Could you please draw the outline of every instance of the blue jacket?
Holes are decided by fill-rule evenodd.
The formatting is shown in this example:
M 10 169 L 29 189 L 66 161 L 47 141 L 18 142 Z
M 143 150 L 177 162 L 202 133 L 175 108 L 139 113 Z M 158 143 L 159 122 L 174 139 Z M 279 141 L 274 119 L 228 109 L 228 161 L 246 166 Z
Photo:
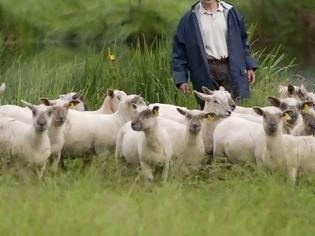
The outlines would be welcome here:
M 192 7 L 181 19 L 174 37 L 173 46 L 173 76 L 177 87 L 181 84 L 188 81 L 188 74 L 195 90 L 200 91 L 202 86 L 205 86 L 211 89 L 215 89 L 213 82 L 210 79 L 210 71 L 196 13 L 196 7 L 199 2 L 192 6 Z M 235 90 L 235 94 L 241 98 L 246 98 L 250 96 L 249 85 L 246 74 L 246 70 L 251 69 L 256 69 L 257 67 L 256 61 L 250 56 L 249 46 L 247 42 L 247 34 L 243 18 L 235 9 L 232 5 L 221 1 L 227 21 L 228 27 L 228 42 L 230 77 L 234 85 Z

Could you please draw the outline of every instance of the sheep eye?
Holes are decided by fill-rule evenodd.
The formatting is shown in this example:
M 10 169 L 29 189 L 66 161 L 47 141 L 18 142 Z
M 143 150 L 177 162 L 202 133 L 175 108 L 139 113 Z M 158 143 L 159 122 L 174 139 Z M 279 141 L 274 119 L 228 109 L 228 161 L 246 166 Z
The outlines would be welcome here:
M 52 115 L 52 111 L 49 111 L 48 114 L 48 116 L 51 116 Z
M 218 104 L 218 102 L 219 101 L 215 100 L 212 102 Z
M 34 109 L 32 112 L 33 116 L 36 116 L 37 114 L 37 113 Z

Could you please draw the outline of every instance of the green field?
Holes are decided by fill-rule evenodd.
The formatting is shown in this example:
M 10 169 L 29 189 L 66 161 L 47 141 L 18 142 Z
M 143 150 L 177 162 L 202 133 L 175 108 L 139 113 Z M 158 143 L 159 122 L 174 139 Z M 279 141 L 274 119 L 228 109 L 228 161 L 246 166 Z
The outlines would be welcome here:
M 23 178 L 16 178 L 14 174 L 4 171 L 0 178 L 0 235 L 210 235 L 309 235 L 315 233 L 313 216 L 315 183 L 311 177 L 301 177 L 296 188 L 289 187 L 281 176 L 259 171 L 254 167 L 233 165 L 222 163 L 209 166 L 197 175 L 184 179 L 174 174 L 164 186 L 158 179 L 150 186 L 144 186 L 137 173 L 121 176 L 116 174 L 116 167 L 112 156 L 107 160 L 94 160 L 93 165 L 82 172 L 80 160 L 66 162 L 68 170 L 61 170 L 54 178 L 48 171 L 43 180 L 39 181 L 31 174 Z M 178 93 L 172 81 L 170 63 L 170 39 L 160 43 L 157 50 L 132 48 L 121 45 L 113 45 L 110 51 L 116 55 L 117 59 L 114 63 L 107 59 L 108 47 L 102 51 L 84 50 L 74 52 L 66 48 L 46 50 L 33 54 L 28 59 L 14 58 L 2 73 L 1 80 L 7 82 L 7 89 L 2 98 L 2 104 L 20 104 L 20 98 L 36 103 L 41 96 L 55 97 L 59 94 L 69 91 L 81 91 L 90 109 L 96 108 L 101 104 L 104 91 L 108 88 L 118 88 L 130 93 L 141 94 L 149 102 L 165 102 L 187 106 L 192 108 L 196 106 L 193 96 L 185 97 Z M 283 83 L 292 78 L 289 73 L 290 64 L 286 67 L 280 66 L 285 57 L 276 50 L 268 54 L 255 53 L 261 66 L 257 76 L 257 82 L 253 89 L 252 99 L 243 103 L 250 105 L 256 104 L 261 105 L 266 104 L 266 96 L 274 94 L 278 83 Z

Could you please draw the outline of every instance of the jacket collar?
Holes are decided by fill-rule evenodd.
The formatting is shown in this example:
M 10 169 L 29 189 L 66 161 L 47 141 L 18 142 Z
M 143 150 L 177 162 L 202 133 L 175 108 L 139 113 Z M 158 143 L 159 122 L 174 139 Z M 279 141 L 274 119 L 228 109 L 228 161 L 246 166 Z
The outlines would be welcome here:
M 221 6 L 223 7 L 224 11 L 229 11 L 232 7 L 233 9 L 233 5 L 232 5 L 228 3 L 223 1 L 219 1 Z M 200 6 L 199 5 L 200 1 L 196 2 L 191 8 L 192 12 L 195 13 L 198 11 Z

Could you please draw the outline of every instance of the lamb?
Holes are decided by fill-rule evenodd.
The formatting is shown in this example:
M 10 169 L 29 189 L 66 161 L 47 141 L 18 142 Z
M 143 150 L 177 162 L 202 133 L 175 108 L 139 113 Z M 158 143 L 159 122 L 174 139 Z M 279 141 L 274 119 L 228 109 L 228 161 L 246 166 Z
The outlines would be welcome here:
M 296 136 L 315 135 L 315 111 L 313 107 L 313 103 L 311 102 L 304 102 L 302 106 L 303 108 L 301 112 L 302 120 L 302 121 L 297 124 L 293 129 L 291 132 L 291 134 Z
M 104 101 L 102 105 L 98 110 L 94 111 L 85 111 L 87 112 L 97 114 L 111 114 L 117 111 L 118 107 L 119 104 L 123 97 L 126 97 L 127 95 L 124 91 L 118 90 L 114 90 L 108 89 L 106 92 Z
M 202 93 L 194 90 L 195 95 L 199 97 L 205 104 L 204 111 L 214 113 L 221 116 L 228 116 L 233 112 L 231 111 L 235 108 L 235 104 L 230 95 L 223 87 L 220 87 L 220 90 L 216 90 L 212 91 L 204 87 L 202 88 L 205 93 Z M 182 107 L 169 104 L 154 103 L 149 105 L 150 108 L 153 108 L 155 106 L 160 106 L 159 116 L 162 117 L 179 122 L 180 123 L 185 124 L 186 121 L 184 117 L 177 112 L 177 109 L 188 110 L 186 107 Z
M 173 151 L 169 134 L 158 119 L 158 115 L 159 107 L 155 105 L 152 109 L 145 107 L 141 110 L 135 107 L 138 111 L 138 115 L 132 122 L 127 124 L 121 129 L 120 133 L 117 137 L 117 145 L 115 155 L 116 160 L 119 164 L 123 156 L 128 163 L 135 165 L 140 164 L 143 175 L 146 180 L 153 181 L 153 169 L 159 166 L 163 167 L 163 171 L 162 175 L 163 181 L 167 181 L 171 159 L 173 155 Z M 128 132 L 131 123 L 132 131 Z
M 46 162 L 52 152 L 48 135 L 48 130 L 51 124 L 52 108 L 48 108 L 44 106 L 35 106 L 26 102 L 22 102 L 32 111 L 32 124 L 28 124 L 9 117 L 1 117 L 0 120 L 0 156 L 9 160 L 15 159 L 21 163 L 25 163 L 42 167 L 39 177 L 42 177 L 45 168 Z
M 89 114 L 89 113 L 70 110 L 68 115 L 67 126 L 65 133 L 65 141 L 62 153 L 63 156 L 69 156 L 74 157 L 76 156 L 81 157 L 91 153 L 98 156 L 107 154 L 114 151 L 116 138 L 118 132 L 123 125 L 135 117 L 136 111 L 133 106 L 133 104 L 144 105 L 143 99 L 137 95 L 129 95 L 124 97 L 120 103 L 116 112 L 112 114 Z
M 286 85 L 288 86 L 284 86 L 280 85 L 278 89 L 279 94 L 279 98 L 281 99 L 290 98 L 288 97 L 298 98 L 299 96 L 300 91 L 301 93 L 301 88 L 297 86 L 294 86 L 290 84 Z
M 314 155 L 315 147 L 315 138 L 312 136 L 295 136 L 283 134 L 282 127 L 282 119 L 284 116 L 291 115 L 292 111 L 288 110 L 289 111 L 271 113 L 255 106 L 254 110 L 258 115 L 263 116 L 263 123 L 265 143 L 265 148 L 262 161 L 266 167 L 272 170 L 279 169 L 284 172 L 289 182 L 294 185 L 296 181 L 297 170 L 300 169 L 306 173 L 315 173 L 315 159 Z
M 261 123 L 254 122 L 238 117 L 231 116 L 231 117 L 225 119 L 220 123 L 217 126 L 213 133 L 213 156 L 215 160 L 225 157 L 230 161 L 234 163 L 246 162 L 259 163 L 261 158 L 261 151 L 259 148 L 262 144 L 264 140 L 262 139 L 263 135 L 263 131 Z M 271 108 L 273 109 L 280 110 L 277 108 Z
M 73 92 L 69 92 L 71 93 L 63 94 L 59 95 L 59 98 L 54 100 L 50 100 L 52 106 L 53 105 L 60 105 L 62 106 L 66 104 L 64 103 L 69 103 L 73 101 L 76 101 L 76 105 L 69 106 L 71 107 L 69 108 L 79 111 L 85 111 L 87 110 L 87 106 L 86 105 L 82 100 L 82 95 L 79 93 Z M 44 98 L 42 99 L 46 99 L 48 98 Z
M 40 105 L 34 106 L 36 109 L 44 111 L 46 109 L 52 109 L 52 123 L 48 129 L 48 136 L 50 141 L 51 147 L 51 154 L 50 158 L 53 162 L 52 167 L 53 174 L 57 171 L 57 169 L 61 154 L 61 152 L 64 142 L 64 137 L 65 123 L 67 119 L 68 111 L 69 107 L 73 104 L 74 106 L 79 101 L 74 101 L 68 102 L 63 105 L 57 105 L 51 106 L 51 102 L 49 100 L 41 99 L 44 105 Z M 10 117 L 25 123 L 30 124 L 32 123 L 32 115 L 31 111 L 27 108 L 11 105 L 5 105 L 0 108 L 0 116 Z
M 183 164 L 192 170 L 198 170 L 205 152 L 204 145 L 201 134 L 202 120 L 214 114 L 210 113 L 206 114 L 201 111 L 197 110 L 186 111 L 179 108 L 176 110 L 185 117 L 186 123 L 185 125 L 176 122 L 162 117 L 158 117 L 157 120 L 159 127 L 163 127 L 169 135 L 172 148 L 173 148 L 173 158 L 178 163 Z M 117 162 L 120 163 L 122 159 L 133 165 L 137 165 L 140 164 L 140 159 L 135 147 L 137 146 L 138 138 L 136 138 L 143 134 L 132 130 L 131 126 L 131 122 L 127 122 L 122 128 L 117 136 L 115 157 Z

